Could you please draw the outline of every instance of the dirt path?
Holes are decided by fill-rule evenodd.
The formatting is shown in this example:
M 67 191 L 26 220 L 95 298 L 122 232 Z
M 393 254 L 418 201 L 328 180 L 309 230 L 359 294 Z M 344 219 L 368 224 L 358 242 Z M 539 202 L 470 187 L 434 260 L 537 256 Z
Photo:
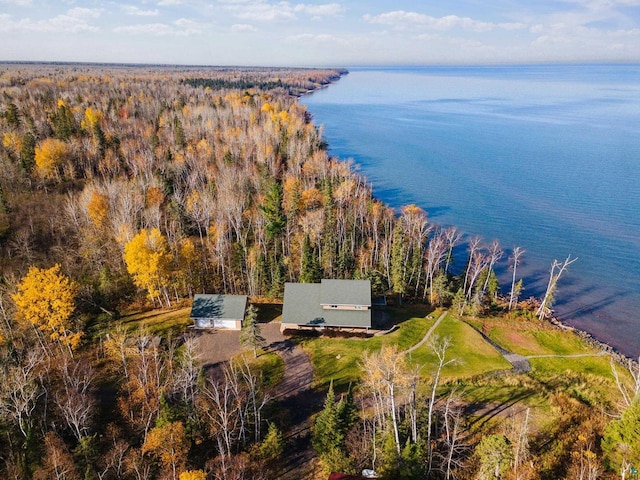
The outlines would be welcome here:
M 427 342 L 435 330 L 446 316 L 448 312 L 446 309 L 438 318 L 432 326 L 426 333 L 422 339 L 416 344 L 403 352 L 403 354 L 408 354 L 412 352 L 420 347 Z
M 593 357 L 597 357 L 601 356 L 610 355 L 608 353 L 603 351 L 604 352 L 593 353 L 562 355 L 557 354 L 535 355 L 526 356 L 525 358 L 528 359 L 551 358 L 574 358 Z

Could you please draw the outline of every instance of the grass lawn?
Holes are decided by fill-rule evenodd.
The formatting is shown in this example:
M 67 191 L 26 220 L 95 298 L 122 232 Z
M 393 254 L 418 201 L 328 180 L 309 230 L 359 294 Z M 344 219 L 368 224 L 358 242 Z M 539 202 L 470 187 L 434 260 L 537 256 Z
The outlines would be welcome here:
M 468 377 L 494 371 L 509 370 L 511 366 L 494 347 L 487 342 L 480 334 L 471 327 L 454 316 L 449 314 L 442 321 L 434 333 L 442 340 L 448 338 L 452 341 L 446 355 L 446 359 L 455 359 L 454 363 L 447 365 L 442 372 L 443 380 L 464 377 Z M 437 359 L 428 343 L 411 353 L 411 358 L 413 362 L 426 366 L 425 373 L 429 373 L 434 370 L 437 365 Z
M 257 309 L 257 321 L 260 323 L 268 323 L 273 321 L 277 322 L 281 321 L 282 311 L 283 307 L 282 303 L 277 303 L 274 302 L 270 303 L 252 303 Z
M 335 389 L 344 388 L 349 384 L 357 382 L 362 374 L 359 364 L 365 350 L 377 351 L 386 345 L 396 344 L 399 350 L 405 350 L 419 342 L 442 312 L 438 310 L 425 315 L 421 310 L 412 313 L 419 315 L 400 322 L 398 330 L 386 335 L 363 339 L 340 339 L 323 337 L 304 341 L 303 346 L 309 354 L 312 360 L 318 386 L 325 387 L 333 379 Z M 435 334 L 442 338 L 451 337 L 451 346 L 447 353 L 447 358 L 457 358 L 456 363 L 448 365 L 443 372 L 443 380 L 472 376 L 488 372 L 510 369 L 511 365 L 487 342 L 473 328 L 451 315 L 447 315 L 436 330 Z M 435 367 L 437 361 L 428 342 L 409 354 L 410 361 L 425 366 L 423 372 L 425 376 L 429 376 Z M 397 317 L 408 313 L 403 309 L 397 308 L 388 310 L 390 315 Z
M 284 377 L 285 369 L 285 365 L 280 355 L 274 352 L 269 352 L 259 351 L 257 359 L 253 357 L 253 353 L 245 351 L 234 358 L 234 361 L 241 363 L 243 355 L 245 357 L 251 370 L 256 376 L 261 377 L 264 387 L 268 388 L 272 388 L 281 382 Z
M 529 358 L 532 369 L 528 376 L 538 384 L 539 391 L 561 391 L 582 402 L 591 405 L 612 403 L 617 401 L 619 394 L 614 382 L 608 355 L 597 356 L 600 352 L 589 345 L 573 332 L 561 330 L 543 321 L 518 318 L 485 318 L 468 321 L 486 332 L 490 338 L 507 350 L 526 356 L 544 356 L 540 358 Z M 627 378 L 629 374 L 618 368 L 622 378 Z M 570 358 L 570 355 L 594 355 Z
M 468 319 L 467 321 L 486 334 L 490 338 L 505 349 L 524 356 L 545 355 L 559 355 L 592 354 L 599 352 L 588 345 L 572 331 L 564 331 L 554 327 L 545 321 L 541 321 L 522 318 L 511 318 L 489 317 L 480 319 Z
M 337 391 L 345 390 L 350 383 L 356 383 L 362 374 L 359 365 L 364 351 L 378 351 L 385 345 L 397 344 L 399 350 L 404 350 L 418 343 L 434 323 L 440 312 L 421 309 L 395 307 L 386 311 L 399 322 L 398 329 L 389 334 L 365 339 L 359 338 L 333 338 L 323 337 L 303 340 L 302 346 L 308 353 L 313 364 L 317 387 L 326 388 L 332 380 Z
M 125 315 L 119 320 L 120 324 L 124 326 L 130 331 L 135 331 L 141 328 L 148 329 L 151 333 L 161 336 L 175 335 L 184 332 L 192 322 L 189 317 L 191 308 L 189 307 L 172 310 L 159 309 L 142 312 L 133 313 Z

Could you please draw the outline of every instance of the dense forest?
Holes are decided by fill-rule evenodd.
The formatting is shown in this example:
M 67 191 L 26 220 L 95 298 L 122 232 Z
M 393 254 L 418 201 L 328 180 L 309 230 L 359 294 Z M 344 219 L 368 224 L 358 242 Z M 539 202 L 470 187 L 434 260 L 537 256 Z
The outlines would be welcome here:
M 282 433 L 268 421 L 268 385 L 249 363 L 230 364 L 215 377 L 201 374 L 193 341 L 187 337 L 159 341 L 147 331 L 130 332 L 117 326 L 121 312 L 137 307 L 172 307 L 200 292 L 243 293 L 255 298 L 281 298 L 286 281 L 314 282 L 324 278 L 368 278 L 376 294 L 393 293 L 401 304 L 404 298 L 475 315 L 499 310 L 518 311 L 522 283 L 516 273 L 523 250 L 517 247 L 507 256 L 497 241 L 467 240 L 468 262 L 453 267 L 453 250 L 461 245 L 462 235 L 456 228 L 431 225 L 426 212 L 413 204 L 396 211 L 372 197 L 371 188 L 350 163 L 329 156 L 321 132 L 296 96 L 325 86 L 347 72 L 339 70 L 281 69 L 231 69 L 22 64 L 0 66 L 0 269 L 0 351 L 4 381 L 0 387 L 0 471 L 4 478 L 29 479 L 273 478 L 283 451 Z M 495 452 L 508 449 L 516 437 L 490 436 L 476 455 L 500 459 L 487 472 L 474 467 L 470 446 L 459 447 L 448 428 L 460 428 L 460 410 L 453 407 L 453 395 L 435 410 L 435 385 L 422 410 L 412 401 L 417 379 L 391 349 L 369 357 L 368 404 L 376 413 L 361 424 L 351 395 L 336 399 L 331 389 L 315 430 L 314 446 L 327 466 L 355 469 L 344 454 L 347 438 L 352 449 L 368 449 L 363 439 L 378 431 L 384 444 L 381 473 L 392 478 L 448 478 L 466 478 L 478 471 L 482 478 L 536 478 L 533 465 L 509 470 Z M 609 458 L 612 468 L 631 472 L 629 458 L 638 458 L 637 445 L 621 453 L 611 441 Z M 395 369 L 407 395 L 401 406 L 390 405 L 388 371 Z M 616 435 L 630 436 L 626 428 L 637 429 L 637 386 Z M 509 263 L 514 277 L 503 295 L 493 270 L 500 261 Z M 589 431 L 579 461 L 592 462 L 593 437 Z M 538 306 L 541 317 L 548 312 L 554 295 L 552 290 Z M 585 463 L 580 479 L 602 471 Z M 512 435 L 526 424 L 519 418 Z

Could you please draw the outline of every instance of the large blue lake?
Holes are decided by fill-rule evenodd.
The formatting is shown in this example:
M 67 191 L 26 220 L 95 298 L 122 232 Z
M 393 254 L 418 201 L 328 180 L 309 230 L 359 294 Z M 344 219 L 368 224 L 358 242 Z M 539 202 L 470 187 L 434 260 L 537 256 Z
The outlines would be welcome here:
M 481 235 L 487 242 L 497 238 L 508 253 L 515 245 L 527 249 L 521 271 L 525 288 L 523 296 L 539 295 L 546 285 L 551 261 L 571 256 L 579 258 L 559 282 L 555 311 L 562 320 L 590 332 L 628 355 L 640 356 L 640 65 L 448 67 L 353 69 L 337 83 L 302 99 L 318 124 L 323 126 L 332 155 L 353 159 L 373 186 L 374 195 L 396 208 L 413 202 L 426 210 L 432 223 L 457 226 L 469 236 Z M 501 278 L 506 286 L 509 273 L 502 270 Z

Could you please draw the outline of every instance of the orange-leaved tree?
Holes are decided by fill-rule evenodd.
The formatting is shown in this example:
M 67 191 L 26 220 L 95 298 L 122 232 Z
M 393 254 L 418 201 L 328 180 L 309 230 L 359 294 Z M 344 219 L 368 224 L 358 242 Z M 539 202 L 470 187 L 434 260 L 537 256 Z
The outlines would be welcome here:
M 110 210 L 110 206 L 109 197 L 94 189 L 87 205 L 87 214 L 94 224 L 95 226 L 100 227 L 104 226 L 107 222 Z
M 71 318 L 75 308 L 74 300 L 79 288 L 78 284 L 63 274 L 60 265 L 57 264 L 48 269 L 42 269 L 32 266 L 19 284 L 17 293 L 12 297 L 17 307 L 17 316 L 18 320 L 26 321 L 42 332 L 48 334 L 51 340 L 59 342 L 72 350 L 78 345 L 83 332 L 73 332 Z
M 150 230 L 143 229 L 124 246 L 124 259 L 128 272 L 132 275 L 135 286 L 147 290 L 149 298 L 153 300 L 157 299 L 162 304 L 162 293 L 167 304 L 171 305 L 166 287 L 168 283 L 172 257 L 166 239 L 156 227 Z

